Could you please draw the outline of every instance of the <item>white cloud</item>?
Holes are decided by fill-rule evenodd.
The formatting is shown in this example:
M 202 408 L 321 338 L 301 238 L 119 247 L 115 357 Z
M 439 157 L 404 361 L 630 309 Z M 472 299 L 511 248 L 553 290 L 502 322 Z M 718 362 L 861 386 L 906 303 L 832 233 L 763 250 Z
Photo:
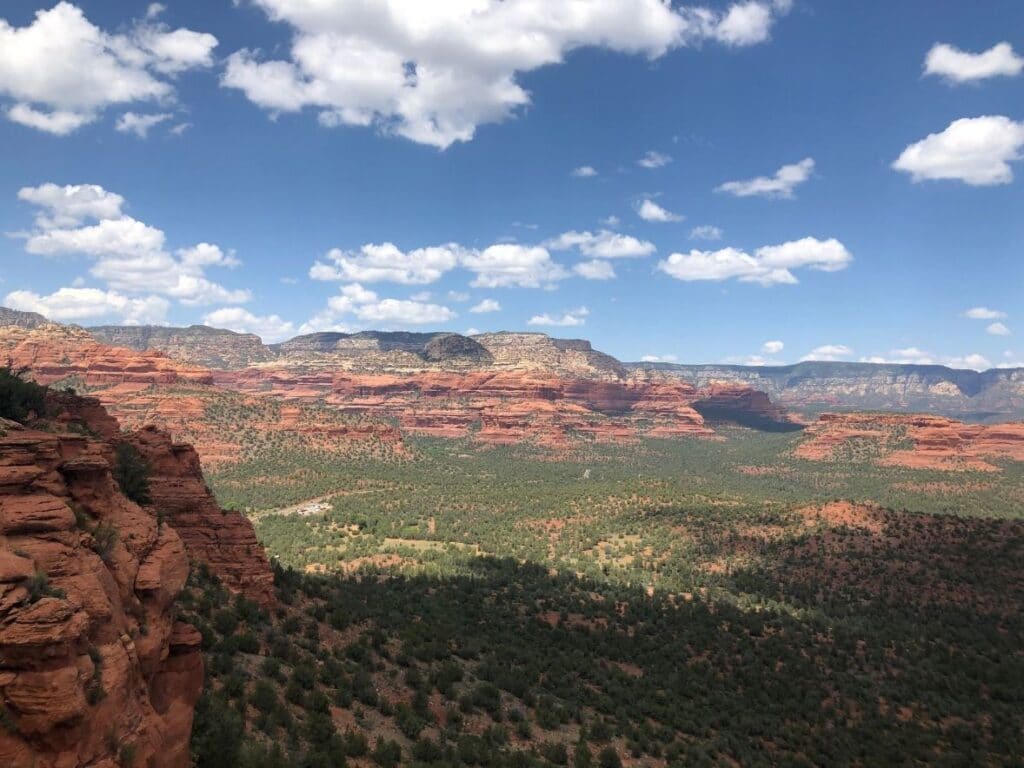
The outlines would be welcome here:
M 352 315 L 363 323 L 373 327 L 382 327 L 416 325 L 447 322 L 458 316 L 452 310 L 442 305 L 408 299 L 381 298 L 374 292 L 357 283 L 341 287 L 339 295 L 329 298 L 327 305 L 327 310 L 310 321 L 306 327 L 332 327 L 340 316 Z
M 722 238 L 723 233 L 721 229 L 712 225 L 703 225 L 692 228 L 689 235 L 689 239 L 718 240 Z
M 673 354 L 655 355 L 648 354 L 641 357 L 641 361 L 653 363 L 661 362 L 672 363 L 678 360 L 678 356 Z
M 614 215 L 609 215 L 600 221 L 601 224 L 607 227 L 616 227 L 620 224 L 620 220 L 618 216 Z
M 597 170 L 591 166 L 586 165 L 575 168 L 572 172 L 572 176 L 579 178 L 589 178 L 597 176 L 598 174 Z
M 56 135 L 66 135 L 86 124 L 93 122 L 111 105 L 138 102 L 168 102 L 174 98 L 174 86 L 167 78 L 189 69 L 212 66 L 217 39 L 211 35 L 186 29 L 169 30 L 164 25 L 148 22 L 137 23 L 125 34 L 110 34 L 93 25 L 79 8 L 68 2 L 61 2 L 48 10 L 39 10 L 31 25 L 17 28 L 0 18 L 0 95 L 14 103 L 6 110 L 8 119 Z
M 589 261 L 579 262 L 573 266 L 573 272 L 585 279 L 592 280 L 607 280 L 616 278 L 616 273 L 611 262 L 601 259 L 595 259 Z
M 861 362 L 881 364 L 941 365 L 953 368 L 962 369 L 985 370 L 992 367 L 990 361 L 982 355 L 977 353 L 968 354 L 963 356 L 948 356 L 936 355 L 916 347 L 911 347 L 891 350 L 889 355 L 885 356 L 878 355 L 861 358 Z
M 472 139 L 478 126 L 507 120 L 530 103 L 530 94 L 518 83 L 518 74 L 561 63 L 575 48 L 594 47 L 656 59 L 675 47 L 712 39 L 731 45 L 748 45 L 766 40 L 773 21 L 788 9 L 787 2 L 759 0 L 736 3 L 723 13 L 704 8 L 680 8 L 662 0 L 478 0 L 471 2 L 426 3 L 413 0 L 334 0 L 254 0 L 271 18 L 294 28 L 289 59 L 266 60 L 258 51 L 241 50 L 229 57 L 223 85 L 242 90 L 251 101 L 272 112 L 316 109 L 322 126 L 376 126 L 382 131 L 441 148 Z
M 43 229 L 77 226 L 87 219 L 115 219 L 122 215 L 121 209 L 125 202 L 122 196 L 107 191 L 97 185 L 75 185 L 59 186 L 50 182 L 36 187 L 26 187 L 19 190 L 18 196 L 20 200 L 34 204 L 41 210 L 36 219 L 37 226 Z
M 578 248 L 583 255 L 594 259 L 635 258 L 646 257 L 656 252 L 656 247 L 652 242 L 606 230 L 600 230 L 596 233 L 572 231 L 566 232 L 544 243 L 544 247 L 560 251 Z
M 64 110 L 53 110 L 49 112 L 43 112 L 23 103 L 19 103 L 12 106 L 7 112 L 8 119 L 22 125 L 59 136 L 67 135 L 93 120 L 91 116 Z
M 1010 183 L 1014 178 L 1010 163 L 1020 160 L 1024 141 L 1024 123 L 1014 121 L 1004 116 L 983 116 L 974 118 L 962 118 L 954 121 L 942 132 L 933 134 L 907 147 L 892 165 L 895 170 L 909 173 L 913 181 L 940 179 L 960 180 L 971 186 L 985 186 Z
M 404 252 L 388 241 L 381 244 L 366 244 L 357 252 L 349 252 L 333 249 L 326 254 L 327 262 L 317 261 L 308 273 L 312 279 L 369 282 L 379 282 L 386 281 L 404 284 L 427 284 L 435 282 L 446 272 L 454 268 L 466 250 L 454 242 L 434 247 L 420 248 Z
M 91 275 L 108 283 L 107 288 L 126 293 L 156 293 L 178 299 L 182 304 L 239 303 L 250 299 L 248 290 L 230 290 L 206 278 L 205 269 L 212 267 L 232 268 L 241 263 L 232 254 L 223 252 L 218 246 L 206 243 L 180 249 L 173 255 L 165 249 L 165 232 L 122 213 L 124 198 L 95 185 L 61 185 L 49 184 L 19 189 L 18 198 L 37 206 L 36 229 L 24 235 L 27 253 L 45 256 L 85 256 L 94 260 Z
M 465 292 L 455 291 L 453 290 L 448 292 L 447 296 L 449 300 L 457 302 L 467 302 L 470 298 L 470 294 Z
M 762 351 L 767 354 L 777 354 L 783 350 L 785 346 L 784 342 L 779 340 L 771 340 L 765 342 L 762 346 Z
M 487 297 L 469 309 L 470 312 L 479 314 L 500 311 L 501 307 L 500 303 L 496 300 Z
M 666 154 L 652 150 L 648 150 L 637 162 L 642 168 L 653 169 L 662 167 L 672 162 L 672 157 Z
M 586 317 L 590 314 L 586 307 L 581 306 L 579 308 L 568 310 L 561 315 L 552 315 L 547 313 L 539 315 L 535 315 L 528 320 L 529 325 L 551 326 L 564 327 L 575 327 L 584 325 L 586 321 Z
M 762 176 L 747 180 L 726 182 L 717 187 L 714 191 L 728 193 L 738 197 L 757 196 L 778 199 L 791 199 L 795 188 L 809 179 L 815 167 L 815 161 L 811 158 L 806 158 L 797 163 L 781 166 L 772 177 Z
M 119 117 L 115 125 L 115 129 L 120 132 L 127 133 L 133 133 L 140 138 L 146 138 L 150 130 L 157 125 L 172 118 L 171 113 L 162 113 L 142 115 L 132 112 L 127 112 Z
M 202 322 L 207 325 L 218 328 L 224 328 L 242 333 L 252 333 L 258 335 L 266 342 L 276 342 L 291 337 L 295 331 L 293 324 L 277 315 L 257 316 L 240 307 L 225 307 L 213 311 L 204 315 Z
M 986 332 L 991 335 L 1002 336 L 1008 336 L 1012 334 L 1010 330 L 1003 322 L 994 322 L 986 327 Z
M 538 287 L 552 284 L 569 276 L 565 268 L 553 261 L 548 250 L 541 246 L 527 246 L 510 243 L 492 245 L 482 251 L 469 252 L 463 255 L 462 265 L 477 275 L 470 285 L 476 287 L 491 288 L 516 286 L 521 287 Z
M 639 216 L 645 221 L 665 223 L 682 221 L 685 217 L 669 211 L 650 199 L 644 199 L 639 206 L 637 210 Z
M 1018 56 L 1008 42 L 1001 42 L 978 54 L 963 51 L 949 44 L 937 43 L 930 49 L 925 59 L 924 74 L 941 76 L 954 83 L 972 82 L 998 76 L 1017 76 L 1024 68 L 1024 57 Z
M 160 16 L 166 11 L 166 7 L 164 4 L 157 2 L 152 2 L 147 8 L 145 16 L 148 19 L 154 19 Z
M 758 248 L 753 255 L 732 247 L 711 251 L 691 250 L 688 254 L 674 253 L 658 264 L 658 269 L 677 279 L 687 281 L 738 279 L 743 282 L 756 282 L 766 286 L 778 284 L 794 284 L 799 282 L 791 270 L 803 268 L 829 272 L 843 270 L 852 260 L 852 256 L 842 243 L 835 239 L 823 240 L 807 237 L 800 240 Z
M 964 313 L 964 316 L 971 319 L 986 320 L 993 320 L 1005 318 L 1007 317 L 1006 313 L 1001 311 L 982 306 L 967 309 Z
M 807 355 L 801 358 L 802 361 L 836 361 L 851 356 L 854 352 L 849 346 L 841 344 L 827 344 L 815 348 Z
M 158 324 L 164 322 L 170 303 L 162 297 L 150 295 L 138 298 L 131 298 L 115 291 L 106 291 L 94 288 L 64 287 L 48 295 L 41 295 L 24 289 L 8 293 L 4 299 L 5 306 L 16 310 L 39 313 L 54 321 L 60 322 L 79 321 L 92 321 L 106 317 L 114 317 L 126 324 Z
M 715 25 L 714 38 L 723 43 L 734 46 L 752 45 L 768 39 L 773 20 L 773 10 L 787 12 L 791 4 L 790 0 L 774 3 L 774 7 L 761 2 L 748 2 L 733 4 L 728 10 L 725 16 Z

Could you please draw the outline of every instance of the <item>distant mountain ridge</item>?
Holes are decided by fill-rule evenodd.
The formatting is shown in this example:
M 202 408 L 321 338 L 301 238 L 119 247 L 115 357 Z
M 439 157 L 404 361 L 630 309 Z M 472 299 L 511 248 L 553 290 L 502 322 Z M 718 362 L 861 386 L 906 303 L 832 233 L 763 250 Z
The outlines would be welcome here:
M 654 371 L 680 378 L 696 386 L 702 386 L 713 381 L 728 381 L 742 383 L 765 392 L 776 402 L 791 407 L 856 409 L 930 412 L 978 420 L 1024 418 L 1024 368 L 990 369 L 982 372 L 931 365 L 809 361 L 784 366 L 696 365 L 664 363 L 628 363 L 627 368 L 634 371 Z
M 625 363 L 593 348 L 589 340 L 559 339 L 537 332 L 496 332 L 468 336 L 448 332 L 366 331 L 355 333 L 326 332 L 300 335 L 277 344 L 266 344 L 256 335 L 197 325 L 185 327 L 107 325 L 84 329 L 99 342 L 140 351 L 159 351 L 178 361 L 217 370 L 233 371 L 255 366 L 283 366 L 294 369 L 402 373 L 425 371 L 530 370 L 613 381 L 636 376 L 679 378 L 701 389 L 719 381 L 742 384 L 767 393 L 774 403 L 810 411 L 835 410 L 876 410 L 929 412 L 971 420 L 989 421 L 1024 418 L 1024 368 L 992 369 L 981 372 L 930 365 L 808 361 L 784 366 L 750 366 L 717 364 Z M 0 325 L 31 329 L 52 325 L 43 315 L 0 308 Z

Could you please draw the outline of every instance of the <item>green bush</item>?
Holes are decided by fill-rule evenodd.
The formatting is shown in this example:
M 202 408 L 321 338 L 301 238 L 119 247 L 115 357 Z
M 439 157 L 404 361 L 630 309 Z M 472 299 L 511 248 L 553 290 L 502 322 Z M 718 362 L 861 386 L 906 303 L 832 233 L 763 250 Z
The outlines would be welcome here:
M 0 367 L 0 417 L 20 422 L 24 422 L 32 414 L 41 415 L 45 413 L 45 400 L 46 388 L 35 383 L 24 379 L 21 372 L 13 370 L 9 367 Z
M 134 446 L 126 442 L 122 442 L 116 447 L 115 462 L 113 475 L 124 495 L 133 501 L 141 505 L 151 503 L 149 480 L 151 472 L 150 466 L 142 457 Z

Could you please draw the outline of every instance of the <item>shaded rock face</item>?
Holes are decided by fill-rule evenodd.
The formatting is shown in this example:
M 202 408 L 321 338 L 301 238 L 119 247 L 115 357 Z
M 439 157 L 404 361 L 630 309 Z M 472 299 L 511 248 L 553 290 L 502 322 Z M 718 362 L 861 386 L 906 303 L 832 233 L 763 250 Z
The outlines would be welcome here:
M 199 455 L 191 445 L 173 442 L 167 434 L 154 427 L 148 427 L 129 435 L 129 439 L 149 465 L 151 470 L 149 482 L 152 509 L 181 536 L 191 559 L 202 562 L 230 588 L 265 606 L 273 603 L 273 575 L 263 547 L 257 540 L 251 522 L 240 512 L 221 510 L 203 478 Z
M 31 329 L 46 326 L 51 324 L 49 320 L 40 314 L 32 312 L 25 312 L 9 309 L 4 307 L 0 307 L 0 327 L 7 326 Z
M 990 425 L 968 424 L 941 416 L 902 414 L 823 414 L 816 423 L 807 428 L 805 440 L 796 448 L 795 455 L 804 459 L 824 461 L 840 458 L 857 443 L 867 445 L 875 462 L 881 465 L 944 471 L 1000 471 L 996 460 L 1005 459 L 1024 462 L 1024 422 Z
M 273 350 L 281 359 L 292 363 L 331 364 L 362 370 L 420 369 L 439 366 L 489 366 L 491 358 L 487 350 L 472 338 L 452 333 L 379 332 L 367 331 L 354 334 L 326 332 L 303 335 L 273 346 Z
M 119 765 L 134 755 L 133 764 L 158 768 L 184 768 L 189 765 L 189 740 L 195 703 L 204 682 L 198 632 L 175 620 L 174 601 L 186 582 L 189 565 L 184 543 L 174 528 L 123 496 L 111 476 L 112 444 L 88 435 L 63 431 L 60 421 L 45 431 L 9 428 L 0 439 L 0 719 L 0 764 L 12 768 Z M 81 411 L 66 415 L 63 424 L 74 423 L 101 432 L 111 426 L 95 402 L 84 402 Z
M 254 334 L 246 334 L 200 325 L 193 325 L 185 328 L 154 326 L 98 326 L 85 329 L 100 343 L 118 347 L 125 347 L 141 352 L 153 350 L 163 352 L 175 360 L 196 366 L 220 369 L 232 369 L 272 360 L 276 355 Z

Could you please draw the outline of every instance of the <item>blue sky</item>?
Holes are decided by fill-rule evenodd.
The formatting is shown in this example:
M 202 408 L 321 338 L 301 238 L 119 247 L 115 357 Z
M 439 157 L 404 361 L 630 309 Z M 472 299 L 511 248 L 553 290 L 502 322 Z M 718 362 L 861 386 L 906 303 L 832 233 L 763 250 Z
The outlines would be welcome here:
M 0 302 L 72 322 L 203 322 L 261 333 L 271 341 L 312 329 L 533 330 L 584 338 L 624 360 L 655 356 L 687 362 L 795 361 L 805 357 L 942 362 L 966 367 L 1024 364 L 1024 257 L 1024 164 L 1024 5 L 1018 2 L 833 3 L 822 0 L 766 0 L 669 6 L 657 0 L 535 0 L 368 3 L 273 0 L 166 2 L 167 8 L 96 0 L 57 4 L 6 0 L 0 13 L 0 260 Z

